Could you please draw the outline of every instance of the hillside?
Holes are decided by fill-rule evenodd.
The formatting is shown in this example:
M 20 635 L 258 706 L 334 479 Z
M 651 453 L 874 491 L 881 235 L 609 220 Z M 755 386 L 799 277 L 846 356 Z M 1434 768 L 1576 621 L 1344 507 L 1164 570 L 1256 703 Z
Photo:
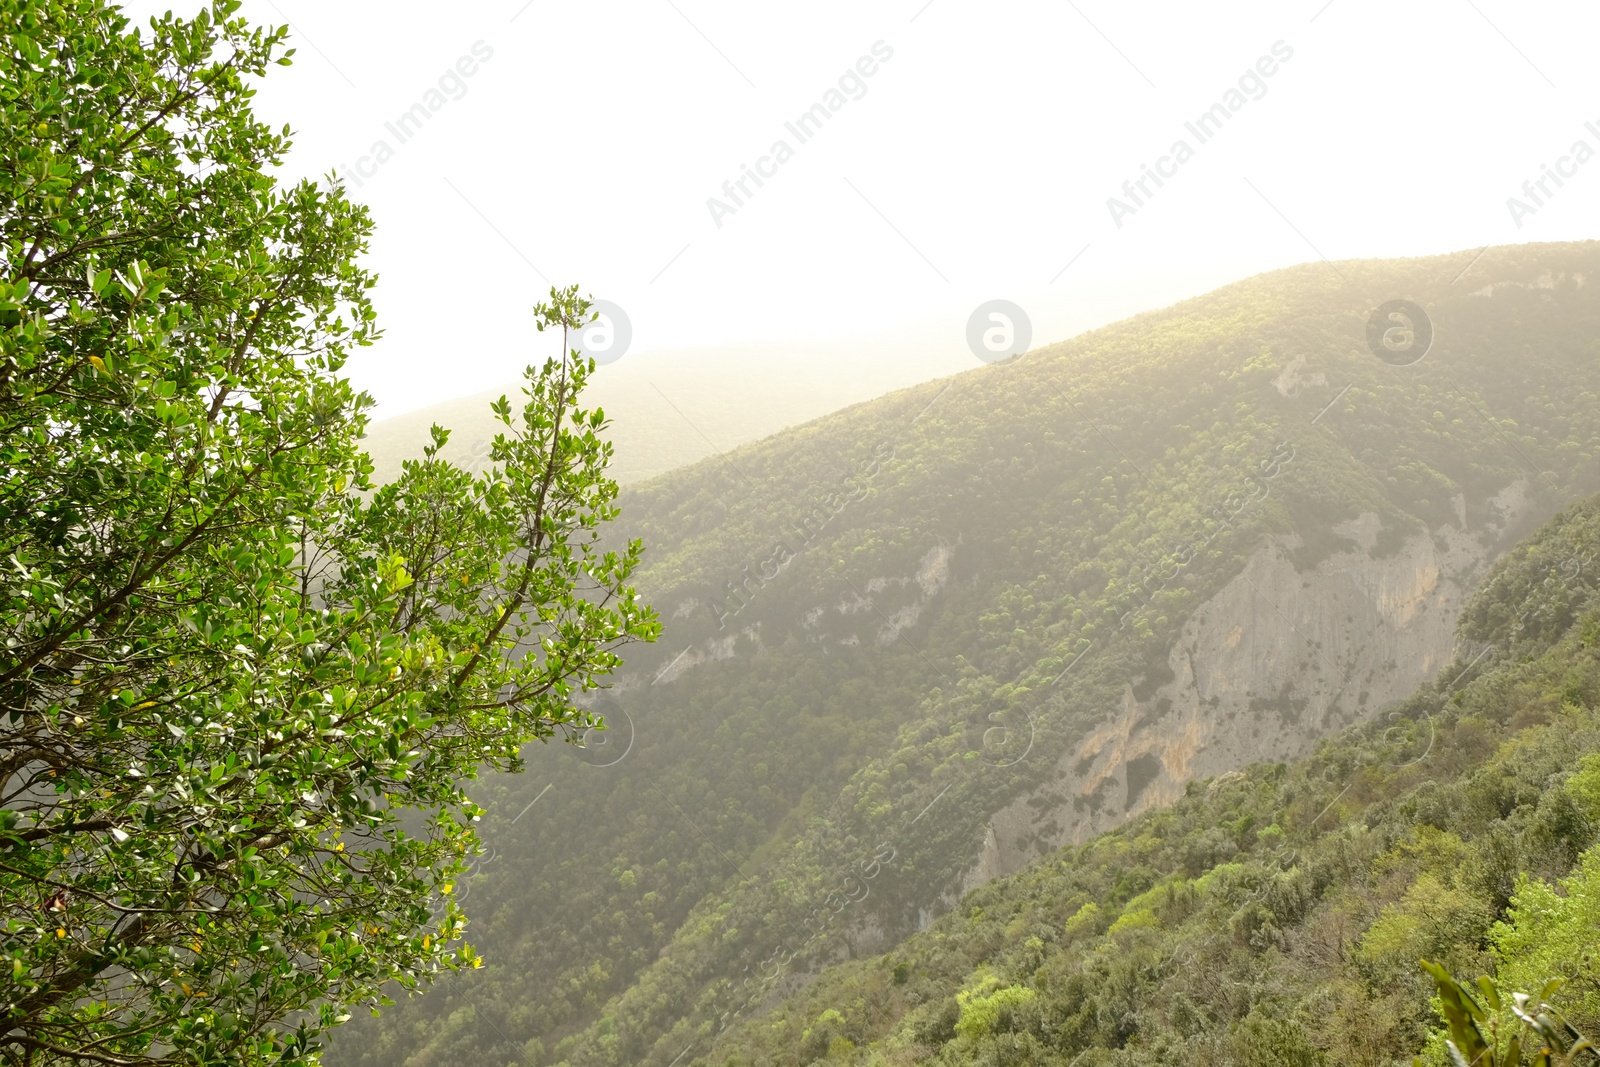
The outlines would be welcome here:
M 1408 1063 L 1439 1027 L 1419 957 L 1443 961 L 1461 977 L 1495 974 L 1504 996 L 1567 978 L 1557 1004 L 1584 1033 L 1600 1033 L 1600 970 L 1593 957 L 1595 924 L 1600 918 L 1600 509 L 1598 497 L 1560 516 L 1501 562 L 1469 607 L 1460 628 L 1462 658 L 1383 719 L 1342 732 L 1302 762 L 1262 764 L 1190 785 L 1176 803 L 968 895 L 956 910 L 887 955 L 832 968 L 804 991 L 722 1038 L 718 1063 L 1064 1063 L 1304 1064 Z M 1433 1037 L 1428 1062 L 1446 1063 Z
M 1600 303 L 1593 298 L 1600 243 L 1494 248 L 1454 285 L 1473 254 L 1393 262 L 1318 263 L 1262 276 L 1001 364 L 884 397 L 630 488 L 619 526 L 650 546 L 641 583 L 667 624 L 658 646 L 630 650 L 627 676 L 598 701 L 613 725 L 604 745 L 530 751 L 526 775 L 480 782 L 486 855 L 466 906 L 488 965 L 344 1029 L 326 1060 L 336 1065 L 720 1063 L 771 1005 L 799 993 L 826 964 L 880 953 L 934 923 L 967 890 L 1187 794 L 1193 779 L 1302 755 L 1338 729 L 1375 718 L 1461 657 L 1455 627 L 1490 564 L 1536 524 L 1600 486 Z M 1371 310 L 1401 296 L 1425 306 L 1436 331 L 1426 359 L 1398 368 L 1366 347 Z

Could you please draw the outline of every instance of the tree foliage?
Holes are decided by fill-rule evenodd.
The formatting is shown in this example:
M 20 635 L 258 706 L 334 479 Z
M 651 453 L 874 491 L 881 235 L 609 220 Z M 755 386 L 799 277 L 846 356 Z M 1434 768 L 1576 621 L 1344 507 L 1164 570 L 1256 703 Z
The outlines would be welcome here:
M 482 769 L 517 770 L 523 744 L 600 725 L 573 700 L 618 667 L 620 644 L 655 637 L 657 621 L 629 584 L 642 546 L 603 547 L 599 531 L 617 515 L 601 413 L 576 405 L 592 365 L 566 350 L 567 332 L 588 323 L 588 303 L 565 289 L 534 309 L 537 329 L 561 332 L 563 353 L 527 370 L 524 402 L 499 401 L 490 468 L 469 475 L 435 458 L 446 433 L 394 483 L 374 492 L 359 442 L 369 403 L 340 374 L 351 351 L 376 339 L 368 273 L 359 264 L 372 224 L 336 183 L 281 187 L 270 174 L 290 142 L 251 117 L 251 81 L 288 58 L 283 31 L 251 28 L 222 0 L 187 21 L 168 15 L 139 32 L 102 0 L 5 0 L 0 75 L 0 631 L 0 1055 L 7 1063 L 310 1063 L 321 1033 L 392 981 L 413 989 L 440 970 L 479 965 L 455 905 L 428 916 L 478 847 L 463 781 Z
M 1494 983 L 1486 977 L 1478 979 L 1478 995 L 1438 964 L 1426 960 L 1421 963 L 1435 983 L 1450 1036 L 1443 1041 L 1451 1067 L 1561 1067 L 1600 1059 L 1592 1044 L 1548 1002 L 1562 984 L 1558 978 L 1547 982 L 1537 995 L 1516 991 L 1509 1003 L 1503 1001 Z M 1506 1029 L 1494 1015 L 1505 1011 L 1514 1017 L 1515 1025 Z

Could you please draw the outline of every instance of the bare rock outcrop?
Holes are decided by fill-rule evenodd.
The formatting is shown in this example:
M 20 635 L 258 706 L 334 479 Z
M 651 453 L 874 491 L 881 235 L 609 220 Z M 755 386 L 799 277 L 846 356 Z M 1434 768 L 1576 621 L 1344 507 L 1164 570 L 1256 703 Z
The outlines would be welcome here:
M 1260 760 L 1288 760 L 1307 754 L 1320 738 L 1405 697 L 1455 659 L 1454 629 L 1473 587 L 1532 507 L 1525 485 L 1512 485 L 1493 500 L 1499 521 L 1472 533 L 1457 525 L 1411 536 L 1394 553 L 1378 554 L 1379 518 L 1369 513 L 1337 525 L 1333 531 L 1352 545 L 1302 573 L 1292 562 L 1293 538 L 1264 543 L 1237 576 L 1192 614 L 1167 657 L 1168 680 L 1137 697 L 1134 680 L 1102 723 L 1063 753 L 1047 783 L 993 815 L 974 864 L 960 881 L 955 894 L 1018 871 L 1049 849 L 1083 841 L 1151 807 L 1178 799 L 1190 780 L 1222 774 Z

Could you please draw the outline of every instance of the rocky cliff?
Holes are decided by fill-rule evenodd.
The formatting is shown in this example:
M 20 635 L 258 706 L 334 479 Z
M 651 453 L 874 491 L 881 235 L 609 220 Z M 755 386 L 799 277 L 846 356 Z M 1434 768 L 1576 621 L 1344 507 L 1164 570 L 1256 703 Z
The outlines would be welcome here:
M 1303 571 L 1291 559 L 1300 539 L 1286 536 L 1261 545 L 1238 575 L 1193 614 L 1167 657 L 1167 677 L 1130 683 L 1102 725 L 1067 750 L 1044 786 L 1021 797 L 992 816 L 978 855 L 951 898 L 995 878 L 1018 872 L 1047 850 L 1085 840 L 1148 808 L 1176 800 L 1191 780 L 1227 773 L 1256 761 L 1285 761 L 1306 754 L 1321 737 L 1406 696 L 1456 658 L 1454 631 L 1466 600 L 1490 563 L 1536 520 L 1525 482 L 1515 482 L 1489 501 L 1492 521 L 1468 530 L 1466 501 L 1456 501 L 1460 523 L 1404 538 L 1397 552 L 1380 552 L 1381 521 L 1369 512 L 1332 529 L 1349 546 Z

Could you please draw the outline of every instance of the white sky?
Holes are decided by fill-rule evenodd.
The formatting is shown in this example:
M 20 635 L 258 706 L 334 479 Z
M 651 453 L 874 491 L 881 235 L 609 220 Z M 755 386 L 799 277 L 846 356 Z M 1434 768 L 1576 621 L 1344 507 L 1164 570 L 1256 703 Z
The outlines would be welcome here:
M 1512 242 L 1600 237 L 1600 157 L 1587 163 L 1517 228 L 1505 202 L 1582 139 L 1600 152 L 1600 4 L 1466 0 L 1169 3 L 819 0 L 784 6 L 720 0 L 462 0 L 456 3 L 245 0 L 251 20 L 295 26 L 299 54 L 260 86 L 258 114 L 297 131 L 288 177 L 350 171 L 381 140 L 395 153 L 350 193 L 371 205 L 379 226 L 371 257 L 385 339 L 353 360 L 349 373 L 390 415 L 513 380 L 534 349 L 527 308 L 553 284 L 574 283 L 627 309 L 634 331 L 627 360 L 692 359 L 695 348 L 805 342 L 904 364 L 907 382 L 977 365 L 965 343 L 967 317 L 984 300 L 1008 298 L 1029 312 L 1035 346 L 1262 271 L 1312 259 L 1430 254 Z M 1280 40 L 1294 53 L 1206 145 L 1184 130 Z M 880 40 L 894 52 L 808 144 L 784 130 Z M 1196 154 L 1119 230 L 1105 202 L 1182 137 Z M 705 202 L 782 138 L 795 154 L 718 229 Z M 493 52 L 405 144 L 386 129 L 479 43 Z M 130 3 L 136 17 L 170 4 Z

